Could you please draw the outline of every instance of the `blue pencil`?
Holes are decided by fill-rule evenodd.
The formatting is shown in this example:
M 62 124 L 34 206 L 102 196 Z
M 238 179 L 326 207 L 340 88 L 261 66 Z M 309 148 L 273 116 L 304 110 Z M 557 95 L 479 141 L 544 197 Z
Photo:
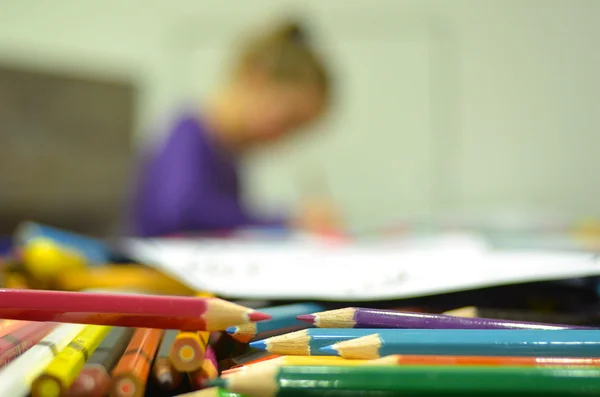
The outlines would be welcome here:
M 345 358 L 366 359 L 374 359 L 394 354 L 443 355 L 500 356 L 575 357 L 600 357 L 600 330 L 437 330 L 430 329 L 424 330 L 380 330 L 376 333 L 352 340 L 340 341 L 320 349 L 321 355 L 338 355 Z
M 365 336 L 380 332 L 394 331 L 396 330 L 364 329 L 340 328 L 311 328 L 294 332 L 249 343 L 250 347 L 261 350 L 265 350 L 275 354 L 288 355 L 325 355 L 319 352 L 319 349 L 332 344 Z
M 297 316 L 305 314 L 311 313 L 315 310 L 322 310 L 323 306 L 313 303 L 304 303 L 300 304 L 293 304 L 260 309 L 261 311 L 270 315 L 272 320 L 255 323 L 250 323 L 238 326 L 227 328 L 227 331 L 232 337 L 241 342 L 246 343 L 257 337 L 264 338 L 276 334 L 307 328 L 309 325 L 302 321 L 296 319 Z

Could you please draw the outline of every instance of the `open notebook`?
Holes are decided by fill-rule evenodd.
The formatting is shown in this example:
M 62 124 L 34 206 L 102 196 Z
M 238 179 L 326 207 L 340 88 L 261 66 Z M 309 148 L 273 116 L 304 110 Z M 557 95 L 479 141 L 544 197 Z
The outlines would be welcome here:
M 185 239 L 129 239 L 125 244 L 128 254 L 133 258 L 173 276 L 193 288 L 236 298 L 287 299 L 315 299 L 347 301 L 393 299 L 414 297 L 507 284 L 537 281 L 565 279 L 600 275 L 600 262 L 595 254 L 579 252 L 489 250 L 485 241 L 470 235 L 446 235 L 433 238 L 343 245 L 328 245 L 313 239 L 293 239 L 272 241 Z

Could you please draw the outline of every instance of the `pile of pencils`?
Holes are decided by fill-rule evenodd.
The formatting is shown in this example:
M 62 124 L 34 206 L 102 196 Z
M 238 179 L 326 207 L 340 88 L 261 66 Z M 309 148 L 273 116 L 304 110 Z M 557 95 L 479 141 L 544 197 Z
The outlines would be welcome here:
M 223 371 L 220 378 L 205 382 L 210 388 L 186 395 L 186 397 L 235 396 L 263 397 L 286 396 L 545 396 L 600 396 L 600 330 L 587 327 L 466 317 L 444 314 L 427 314 L 363 308 L 345 308 L 336 310 L 297 315 L 297 319 L 313 327 L 249 342 L 250 347 L 263 352 L 250 354 L 237 359 L 237 365 Z M 227 330 L 240 341 L 269 331 L 272 320 L 256 324 L 256 331 L 248 332 L 248 325 Z
M 0 288 L 0 363 L 0 397 L 175 397 L 279 397 L 346 396 L 350 397 L 491 396 L 600 396 L 600 329 L 583 325 L 593 323 L 589 318 L 563 317 L 565 324 L 493 319 L 469 308 L 438 314 L 350 307 L 331 310 L 319 303 L 298 303 L 254 309 L 195 291 L 163 274 L 139 264 L 115 264 L 107 247 L 92 239 L 31 223 L 24 225 L 17 235 L 17 258 L 3 272 L 6 289 Z M 125 289 L 136 293 L 106 292 Z M 75 292 L 92 289 L 103 291 Z
M 270 319 L 269 315 L 221 299 L 209 297 L 185 297 L 132 294 L 69 292 L 35 290 L 0 289 L 0 337 L 0 395 L 13 397 L 26 396 L 40 397 L 79 396 L 141 397 L 145 395 L 174 395 L 167 391 L 176 389 L 185 377 L 188 388 L 200 389 L 205 381 L 218 376 L 217 359 L 215 352 L 221 332 L 230 326 Z M 146 390 L 150 379 L 156 386 Z
M 255 310 L 214 297 L 187 297 L 129 294 L 0 289 L 0 373 L 0 388 L 3 396 L 105 396 L 118 397 L 173 396 L 198 397 L 209 396 L 246 397 L 331 395 L 338 396 L 596 396 L 600 395 L 600 330 L 589 327 L 467 317 L 469 311 L 435 314 L 376 309 L 348 308 L 324 311 L 320 304 L 298 303 Z

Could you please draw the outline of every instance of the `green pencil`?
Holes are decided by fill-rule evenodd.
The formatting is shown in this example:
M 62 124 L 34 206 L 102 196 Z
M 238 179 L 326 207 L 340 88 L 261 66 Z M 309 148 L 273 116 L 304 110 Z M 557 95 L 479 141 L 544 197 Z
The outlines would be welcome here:
M 255 397 L 341 396 L 352 397 L 376 395 L 377 397 L 466 396 L 492 396 L 497 397 L 514 396 L 600 396 L 600 369 L 548 368 L 487 367 L 421 366 L 383 367 L 288 366 L 278 368 L 264 368 L 246 371 L 213 381 L 211 385 L 225 388 L 233 392 Z

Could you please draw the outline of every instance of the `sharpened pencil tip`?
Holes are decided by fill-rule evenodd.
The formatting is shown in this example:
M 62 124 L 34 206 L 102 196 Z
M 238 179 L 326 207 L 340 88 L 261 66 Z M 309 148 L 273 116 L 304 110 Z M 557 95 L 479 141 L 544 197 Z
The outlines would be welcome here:
M 314 324 L 314 323 L 316 316 L 312 314 L 304 314 L 302 315 L 296 316 L 297 320 L 312 324 Z
M 334 345 L 330 345 L 332 346 L 326 346 L 319 349 L 319 353 L 322 355 L 329 356 L 338 356 L 338 352 L 334 347 Z
M 250 341 L 249 346 L 252 348 L 260 350 L 267 350 L 267 345 L 265 341 L 261 340 L 257 341 L 251 342 Z
M 250 321 L 255 322 L 267 320 L 271 320 L 271 316 L 265 313 L 253 311 L 254 312 L 249 313 L 248 316 L 250 320 Z
M 226 332 L 231 335 L 235 334 L 237 332 L 238 328 L 238 327 L 233 326 L 231 327 L 226 328 Z

